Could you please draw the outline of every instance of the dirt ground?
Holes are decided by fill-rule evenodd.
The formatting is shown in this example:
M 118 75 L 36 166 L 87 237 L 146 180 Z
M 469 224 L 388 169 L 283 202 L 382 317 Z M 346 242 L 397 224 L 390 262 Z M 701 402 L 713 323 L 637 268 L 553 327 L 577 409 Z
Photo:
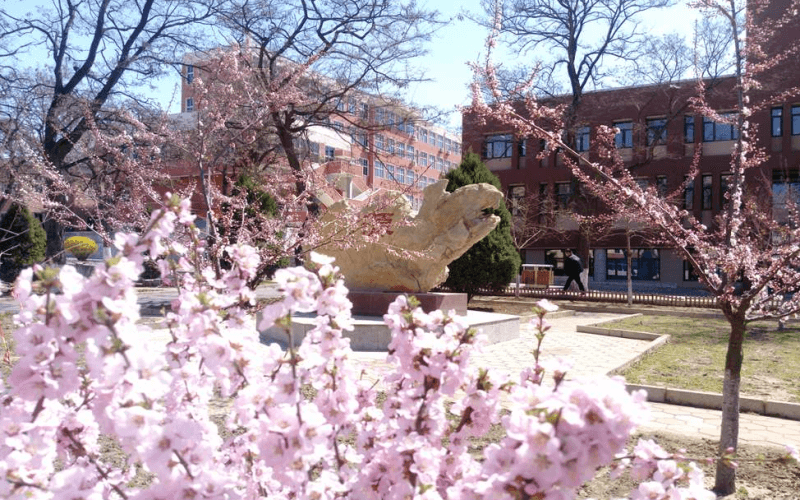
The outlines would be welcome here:
M 783 454 L 780 448 L 748 445 L 741 445 L 737 457 L 738 464 L 736 484 L 737 492 L 721 498 L 728 500 L 800 500 L 800 466 L 784 463 L 781 459 Z M 707 487 L 712 488 L 714 480 L 714 466 L 699 460 L 716 454 L 717 444 L 711 440 L 690 439 L 676 435 L 659 433 L 641 436 L 648 439 L 653 439 L 670 453 L 685 449 L 684 455 L 689 458 L 696 458 L 695 462 L 704 470 Z M 626 498 L 628 493 L 636 486 L 627 476 L 610 480 L 607 469 L 599 472 L 595 479 L 580 490 L 578 498 L 603 500 L 621 497 Z

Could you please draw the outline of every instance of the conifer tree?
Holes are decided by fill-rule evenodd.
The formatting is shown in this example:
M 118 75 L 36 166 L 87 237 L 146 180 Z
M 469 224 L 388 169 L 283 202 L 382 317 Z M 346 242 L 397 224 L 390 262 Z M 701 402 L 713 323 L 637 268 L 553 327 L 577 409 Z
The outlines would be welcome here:
M 521 261 L 510 233 L 511 215 L 503 202 L 491 212 L 501 218 L 499 224 L 484 238 L 448 266 L 449 272 L 445 285 L 454 291 L 467 293 L 470 299 L 481 287 L 496 290 L 504 288 L 511 282 L 519 271 Z M 459 167 L 447 173 L 446 177 L 448 180 L 447 191 L 452 192 L 459 188 L 470 184 L 488 183 L 502 190 L 499 180 L 474 153 L 468 153 L 463 158 Z
M 0 279 L 7 282 L 14 282 L 22 268 L 44 260 L 46 244 L 46 234 L 40 222 L 23 206 L 13 204 L 0 221 L 0 257 L 2 261 L 0 268 Z

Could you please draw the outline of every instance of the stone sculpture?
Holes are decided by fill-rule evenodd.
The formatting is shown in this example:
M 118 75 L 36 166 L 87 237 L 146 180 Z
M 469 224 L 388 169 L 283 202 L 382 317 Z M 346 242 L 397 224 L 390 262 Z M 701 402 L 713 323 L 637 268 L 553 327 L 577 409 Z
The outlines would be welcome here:
M 373 212 L 392 220 L 390 230 L 375 243 L 346 248 L 329 245 L 319 248 L 318 252 L 335 257 L 345 279 L 346 286 L 351 290 L 423 293 L 442 283 L 447 277 L 447 266 L 490 232 L 499 222 L 499 217 L 484 211 L 498 206 L 503 197 L 501 192 L 490 184 L 474 184 L 462 187 L 451 193 L 446 191 L 447 180 L 441 180 L 424 188 L 424 201 L 415 217 L 407 199 L 398 193 L 393 203 L 384 208 L 366 207 L 361 213 Z M 346 207 L 346 202 L 339 202 L 330 207 L 322 221 L 331 224 Z

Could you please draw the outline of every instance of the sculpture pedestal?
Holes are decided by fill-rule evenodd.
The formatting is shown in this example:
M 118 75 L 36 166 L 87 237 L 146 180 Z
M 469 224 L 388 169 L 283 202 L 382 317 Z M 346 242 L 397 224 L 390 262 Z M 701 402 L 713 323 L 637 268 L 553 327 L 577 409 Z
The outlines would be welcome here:
M 420 303 L 420 307 L 427 313 L 437 310 L 448 312 L 452 310 L 459 315 L 467 315 L 468 294 L 462 293 L 450 293 L 428 292 L 418 293 L 375 291 L 350 290 L 347 297 L 353 304 L 352 312 L 353 316 L 361 315 L 382 317 L 387 311 L 390 304 L 400 295 L 414 296 Z
M 354 331 L 343 331 L 343 336 L 350 339 L 350 347 L 356 351 L 387 351 L 391 338 L 391 333 L 388 327 L 384 324 L 382 316 L 360 316 L 354 316 Z M 469 311 L 465 314 L 467 322 L 471 328 L 480 329 L 489 339 L 490 344 L 514 339 L 518 337 L 520 320 L 519 316 L 477 311 Z M 295 345 L 299 345 L 306 333 L 314 327 L 314 315 L 294 316 L 292 323 L 292 332 Z M 285 330 L 274 326 L 264 331 L 260 331 L 260 342 L 266 344 L 276 343 L 284 349 L 288 347 L 288 340 Z M 259 312 L 258 321 L 261 321 Z

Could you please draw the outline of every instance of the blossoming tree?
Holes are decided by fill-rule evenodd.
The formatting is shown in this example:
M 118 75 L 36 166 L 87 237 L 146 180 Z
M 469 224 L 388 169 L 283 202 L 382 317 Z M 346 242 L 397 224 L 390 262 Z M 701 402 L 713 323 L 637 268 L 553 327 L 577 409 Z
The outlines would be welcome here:
M 763 163 L 766 153 L 754 140 L 753 114 L 798 93 L 798 89 L 782 87 L 779 93 L 760 83 L 780 74 L 780 64 L 797 51 L 796 45 L 780 47 L 779 29 L 795 26 L 797 5 L 791 2 L 786 12 L 776 17 L 763 17 L 767 2 L 745 2 L 704 0 L 693 3 L 713 15 L 718 15 L 729 23 L 735 72 L 733 79 L 735 117 L 731 123 L 739 132 L 731 153 L 731 173 L 725 209 L 710 228 L 654 189 L 641 187 L 621 160 L 614 146 L 615 129 L 601 125 L 596 135 L 596 154 L 599 161 L 588 161 L 566 144 L 558 127 L 561 110 L 547 108 L 534 99 L 504 101 L 489 52 L 486 67 L 477 69 L 473 103 L 469 112 L 512 128 L 518 135 L 542 138 L 561 148 L 574 176 L 615 213 L 636 221 L 646 221 L 652 231 L 678 251 L 693 268 L 708 291 L 716 297 L 720 308 L 731 326 L 724 370 L 722 423 L 719 448 L 722 454 L 737 447 L 739 422 L 739 392 L 746 326 L 749 321 L 767 318 L 781 318 L 800 311 L 800 254 L 800 218 L 796 206 L 789 201 L 782 220 L 777 220 L 760 202 L 747 179 Z M 715 490 L 719 495 L 735 492 L 735 470 L 729 461 L 718 461 Z M 706 101 L 701 91 L 694 102 L 695 111 L 717 122 L 727 122 Z M 483 99 L 485 95 L 491 95 L 495 102 L 488 106 Z
M 313 254 L 307 268 L 280 270 L 276 278 L 284 299 L 265 308 L 259 327 L 288 326 L 294 313 L 317 312 L 315 326 L 298 345 L 289 334 L 289 350 L 259 344 L 256 330 L 240 305 L 255 299 L 245 284 L 258 265 L 257 251 L 244 245 L 228 248 L 234 266 L 219 278 L 201 267 L 204 241 L 192 224 L 188 201 L 173 198 L 166 209 L 155 212 L 143 236 L 117 234 L 115 243 L 121 252 L 86 279 L 70 268 L 37 270 L 37 283 L 27 269 L 15 290 L 22 306 L 15 335 L 18 355 L 0 400 L 0 492 L 4 498 L 264 498 L 574 498 L 576 489 L 622 450 L 632 429 L 647 416 L 643 393 L 628 395 L 620 379 L 595 380 L 590 386 L 564 380 L 564 367 L 544 367 L 538 357 L 552 304 L 541 302 L 534 322 L 539 333 L 532 366 L 515 381 L 471 366 L 470 357 L 483 341 L 456 316 L 422 312 L 411 298 L 399 297 L 384 318 L 394 336 L 387 355 L 386 400 L 380 403 L 375 388 L 360 380 L 342 332 L 353 327 L 347 291 L 330 258 Z M 643 481 L 630 497 L 713 498 L 702 486 L 702 473 L 691 464 L 684 468 L 652 442 L 644 441 L 619 463 Z M 163 343 L 143 341 L 133 283 L 141 269 L 145 250 L 152 256 L 173 256 L 160 260 L 163 273 L 181 271 L 181 292 L 167 318 L 168 337 Z M 469 454 L 469 437 L 482 435 L 496 422 L 503 425 L 508 435 L 485 449 L 481 461 Z M 121 465 L 103 461 L 101 439 L 111 440 L 127 454 Z M 170 241 L 170 235 L 182 226 L 194 236 L 188 248 Z M 513 401 L 509 413 L 500 413 L 500 397 Z M 554 383 L 543 384 L 549 368 Z M 212 406 L 222 421 L 209 418 Z M 215 422 L 230 430 L 223 437 Z

